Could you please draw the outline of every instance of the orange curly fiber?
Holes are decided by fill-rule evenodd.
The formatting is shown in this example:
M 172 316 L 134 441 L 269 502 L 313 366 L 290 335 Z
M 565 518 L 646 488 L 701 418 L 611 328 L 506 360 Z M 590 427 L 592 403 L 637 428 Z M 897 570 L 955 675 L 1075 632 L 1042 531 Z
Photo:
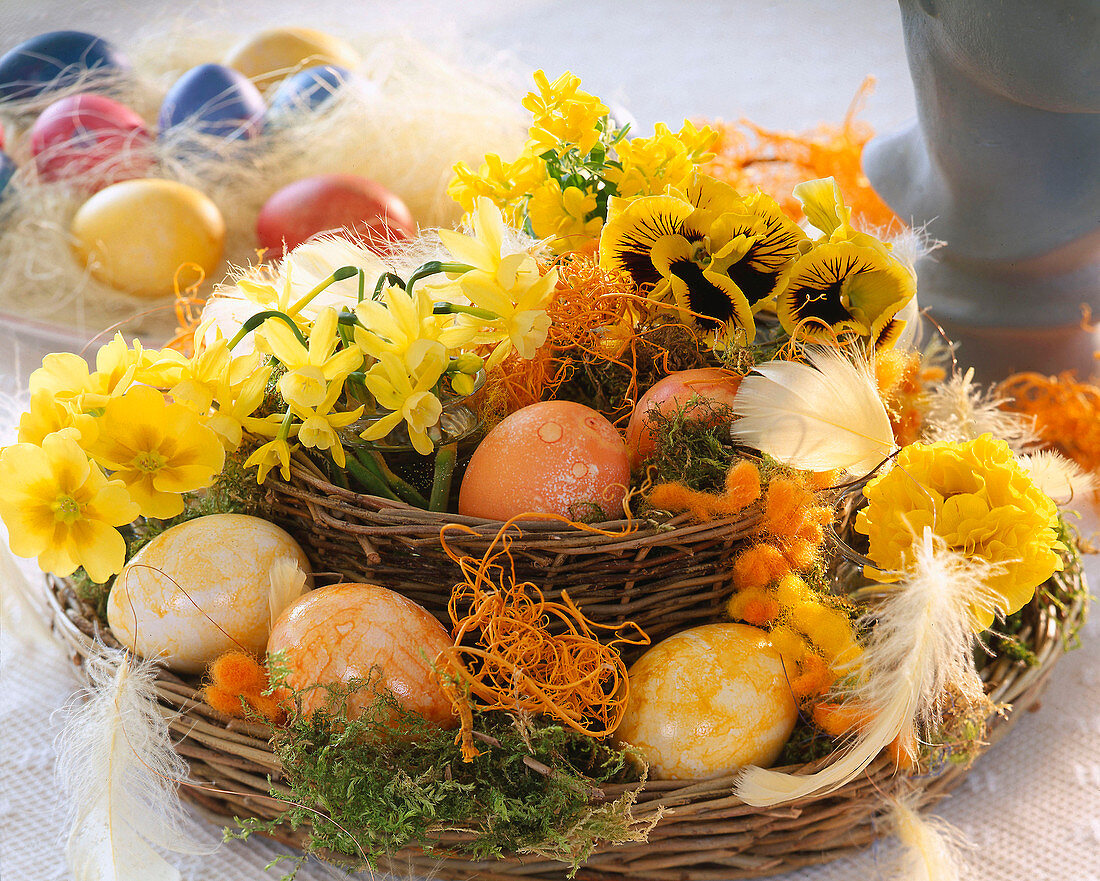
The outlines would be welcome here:
M 653 507 L 672 512 L 689 511 L 694 518 L 702 522 L 708 521 L 717 516 L 727 516 L 739 512 L 759 498 L 761 493 L 759 469 L 749 460 L 740 460 L 727 472 L 724 493 L 718 494 L 693 490 L 681 483 L 659 483 L 653 486 L 648 495 L 648 501 Z
M 176 349 L 189 357 L 194 353 L 194 334 L 200 323 L 202 309 L 206 300 L 196 295 L 205 278 L 205 272 L 199 265 L 192 263 L 184 263 L 177 269 L 173 279 L 173 285 L 175 297 L 175 312 L 178 325 L 176 335 L 164 347 Z M 197 274 L 197 279 L 181 291 L 180 276 L 184 270 L 194 270 Z
M 481 559 L 458 555 L 447 543 L 448 531 L 476 532 L 459 524 L 446 524 L 439 535 L 443 549 L 461 568 L 465 580 L 454 587 L 449 604 L 455 642 L 447 661 L 447 670 L 487 709 L 550 715 L 573 730 L 598 738 L 612 734 L 623 716 L 629 694 L 627 671 L 616 645 L 649 645 L 649 637 L 632 621 L 612 628 L 589 621 L 563 590 L 560 602 L 548 601 L 533 583 L 516 583 L 509 532 L 518 520 L 526 518 L 569 520 L 540 514 L 517 516 L 504 523 Z M 462 721 L 457 739 L 466 762 L 478 754 L 472 740 L 472 719 L 468 703 L 450 687 L 450 696 Z M 600 643 L 596 629 L 609 630 L 613 636 L 607 643 Z M 577 524 L 599 535 L 626 535 Z M 476 645 L 462 644 L 465 639 L 476 635 Z M 561 632 L 551 634 L 552 625 Z
M 1012 375 L 1001 384 L 1000 391 L 1009 398 L 1008 409 L 1034 416 L 1036 430 L 1045 446 L 1059 451 L 1088 471 L 1100 471 L 1100 387 L 1079 381 L 1071 370 L 1055 376 L 1046 376 L 1036 373 L 1020 373 Z
M 706 173 L 726 181 L 739 191 L 749 193 L 762 190 L 775 198 L 786 213 L 796 220 L 804 218 L 800 203 L 792 196 L 793 187 L 806 180 L 832 176 L 837 180 L 853 213 L 853 218 L 865 227 L 900 228 L 902 223 L 876 193 L 861 169 L 862 150 L 874 133 L 870 125 L 856 120 L 864 101 L 874 88 L 874 77 L 868 77 L 859 88 L 840 126 L 824 123 L 812 130 L 799 134 L 769 131 L 744 120 L 737 124 L 708 122 L 720 135 L 713 148 L 716 157 L 702 169 Z
M 277 701 L 272 697 L 263 693 L 270 686 L 267 669 L 249 654 L 239 651 L 233 651 L 222 655 L 211 664 L 208 670 L 209 684 L 205 686 L 202 692 L 204 700 L 213 708 L 227 715 L 238 717 L 246 716 L 246 706 L 259 715 L 277 724 L 286 716 Z

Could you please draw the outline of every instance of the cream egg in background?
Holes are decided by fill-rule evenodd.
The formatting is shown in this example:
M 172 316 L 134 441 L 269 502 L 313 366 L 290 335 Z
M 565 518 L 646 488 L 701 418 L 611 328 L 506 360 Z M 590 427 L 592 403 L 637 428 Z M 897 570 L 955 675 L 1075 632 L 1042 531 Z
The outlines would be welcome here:
M 120 572 L 108 598 L 108 620 L 113 634 L 125 646 L 144 658 L 160 658 L 173 672 L 200 673 L 218 656 L 233 649 L 263 655 L 273 622 L 284 608 L 312 584 L 311 568 L 303 551 L 290 535 L 272 523 L 247 515 L 221 514 L 197 518 L 168 529 L 139 551 Z M 289 567 L 291 590 L 286 588 Z M 295 567 L 302 575 L 293 577 Z

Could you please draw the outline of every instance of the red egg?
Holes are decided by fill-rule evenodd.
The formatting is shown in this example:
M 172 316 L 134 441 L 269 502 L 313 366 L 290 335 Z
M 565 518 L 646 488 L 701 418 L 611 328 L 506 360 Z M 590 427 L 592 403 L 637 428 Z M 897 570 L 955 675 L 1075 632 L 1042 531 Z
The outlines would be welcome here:
M 373 686 L 354 693 L 347 699 L 348 718 L 355 719 L 377 699 L 377 689 L 388 689 L 402 706 L 446 728 L 457 724 L 433 666 L 438 654 L 453 644 L 446 630 L 427 610 L 410 600 L 381 586 L 366 584 L 340 584 L 307 592 L 284 611 L 273 627 L 267 646 L 268 656 L 279 653 L 288 670 L 288 686 L 303 693 L 303 710 L 308 713 L 324 708 L 330 694 L 326 686 L 344 686 L 355 680 L 370 680 Z
M 45 181 L 79 178 L 93 192 L 115 182 L 145 176 L 154 161 L 150 148 L 152 140 L 141 117 L 129 108 L 105 96 L 96 94 L 77 94 L 60 99 L 47 107 L 36 120 L 30 132 L 31 148 L 39 178 Z
M 410 211 L 401 199 L 381 185 L 364 177 L 347 174 L 325 174 L 302 179 L 284 187 L 271 196 L 260 212 L 256 228 L 259 246 L 281 254 L 285 243 L 287 251 L 292 249 L 318 233 L 345 230 L 372 243 L 398 242 L 414 236 L 417 230 Z
M 741 376 L 723 368 L 701 368 L 671 373 L 659 381 L 643 394 L 632 413 L 627 430 L 627 443 L 630 453 L 631 467 L 637 467 L 656 451 L 656 427 L 649 417 L 654 408 L 663 416 L 671 416 L 683 407 L 687 419 L 714 422 L 715 405 L 731 406 L 739 388 Z M 696 403 L 689 405 L 693 398 L 699 398 Z
M 533 404 L 509 415 L 492 430 L 478 446 L 469 463 L 460 490 L 459 513 L 501 521 L 526 512 L 550 513 L 577 519 L 614 519 L 620 516 L 630 477 L 627 450 L 617 430 L 599 412 L 575 402 L 553 401 Z

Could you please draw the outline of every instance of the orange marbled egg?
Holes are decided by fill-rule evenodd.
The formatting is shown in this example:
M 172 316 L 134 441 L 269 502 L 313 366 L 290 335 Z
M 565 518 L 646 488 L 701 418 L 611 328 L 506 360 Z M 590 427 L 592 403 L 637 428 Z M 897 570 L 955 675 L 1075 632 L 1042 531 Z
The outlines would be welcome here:
M 371 686 L 354 693 L 348 698 L 348 718 L 355 719 L 376 699 L 377 689 L 389 689 L 403 706 L 442 726 L 453 727 L 457 722 L 432 666 L 440 652 L 453 644 L 446 630 L 427 610 L 410 600 L 383 587 L 367 584 L 339 584 L 310 591 L 286 610 L 273 627 L 267 648 L 268 657 L 281 652 L 289 669 L 287 684 L 298 692 L 316 686 L 341 686 L 356 680 L 371 680 Z M 304 692 L 302 709 L 309 714 L 325 707 L 330 692 L 324 687 Z
M 722 776 L 748 765 L 766 766 L 774 762 L 792 732 L 798 712 L 781 659 L 765 631 L 744 624 L 724 623 L 700 626 L 674 635 L 648 650 L 629 670 L 630 699 L 615 736 L 637 748 L 649 762 L 651 774 L 657 779 L 689 779 Z

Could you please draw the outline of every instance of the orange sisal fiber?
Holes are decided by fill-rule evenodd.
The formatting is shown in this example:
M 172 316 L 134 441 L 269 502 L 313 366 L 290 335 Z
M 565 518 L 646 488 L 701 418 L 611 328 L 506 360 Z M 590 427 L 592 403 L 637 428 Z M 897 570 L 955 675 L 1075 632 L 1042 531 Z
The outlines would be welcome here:
M 247 715 L 247 708 L 274 723 L 279 723 L 285 716 L 277 701 L 262 692 L 268 689 L 270 682 L 267 669 L 252 656 L 240 651 L 233 651 L 222 655 L 211 664 L 208 670 L 209 683 L 203 690 L 203 698 L 213 708 L 230 716 L 243 717 Z
M 1060 452 L 1088 471 L 1100 471 L 1100 387 L 1077 380 L 1074 372 L 1066 372 L 1056 376 L 1045 376 L 1035 373 L 1021 373 L 1011 376 L 1002 383 L 999 390 L 1010 398 L 1008 409 L 1034 416 L 1036 430 L 1045 446 Z

